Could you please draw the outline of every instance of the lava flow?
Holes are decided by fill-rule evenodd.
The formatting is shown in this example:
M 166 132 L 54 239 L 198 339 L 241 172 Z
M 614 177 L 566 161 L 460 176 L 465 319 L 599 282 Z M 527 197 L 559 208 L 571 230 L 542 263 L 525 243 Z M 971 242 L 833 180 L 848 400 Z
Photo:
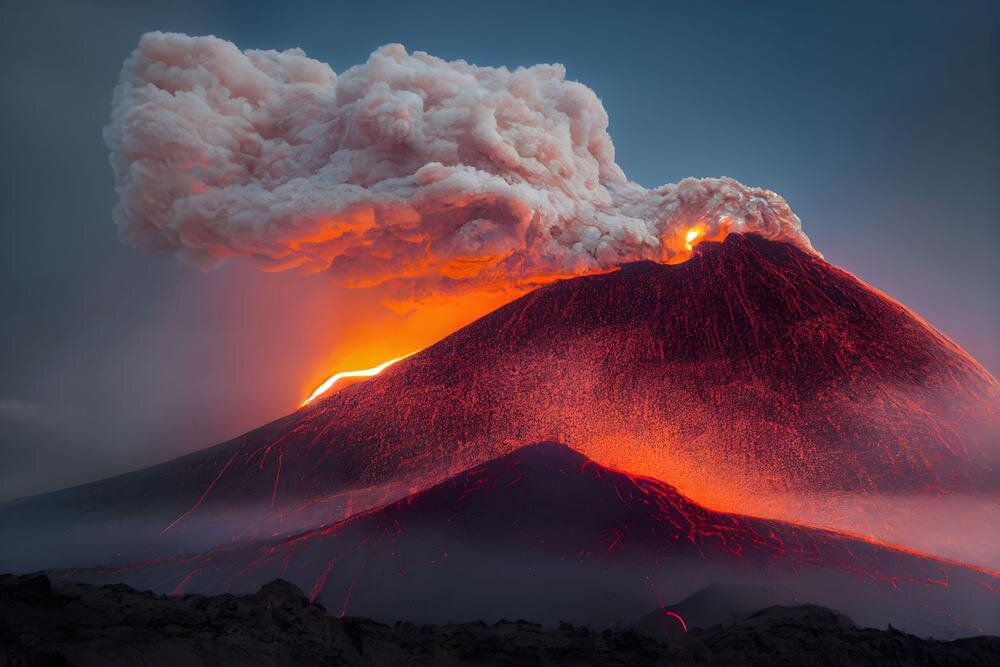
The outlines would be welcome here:
M 311 395 L 300 404 L 300 407 L 307 405 L 330 390 L 338 382 L 345 379 L 354 378 L 366 378 L 376 376 L 390 366 L 413 355 L 416 351 L 391 359 L 371 368 L 356 370 L 338 372 L 331 376 L 313 391 Z

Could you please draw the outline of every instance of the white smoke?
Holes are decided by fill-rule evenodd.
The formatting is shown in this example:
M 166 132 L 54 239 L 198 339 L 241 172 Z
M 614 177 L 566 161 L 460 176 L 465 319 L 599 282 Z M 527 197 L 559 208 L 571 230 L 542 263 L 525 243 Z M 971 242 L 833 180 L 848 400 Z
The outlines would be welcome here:
M 638 259 L 672 260 L 685 255 L 684 234 L 696 225 L 707 239 L 733 231 L 751 231 L 811 248 L 798 219 L 778 194 L 745 186 L 731 179 L 689 179 L 650 190 L 628 180 L 615 162 L 606 111 L 592 89 L 566 79 L 562 65 L 541 65 L 511 70 L 447 61 L 388 44 L 339 76 L 326 64 L 307 58 L 302 51 L 244 51 L 219 38 L 149 32 L 124 64 L 105 135 L 117 181 L 116 222 L 123 237 L 144 250 L 176 254 L 204 266 L 230 256 L 248 257 L 265 269 L 329 270 L 347 285 L 371 285 L 390 281 L 419 295 L 502 284 L 522 287 L 559 277 L 598 271 Z

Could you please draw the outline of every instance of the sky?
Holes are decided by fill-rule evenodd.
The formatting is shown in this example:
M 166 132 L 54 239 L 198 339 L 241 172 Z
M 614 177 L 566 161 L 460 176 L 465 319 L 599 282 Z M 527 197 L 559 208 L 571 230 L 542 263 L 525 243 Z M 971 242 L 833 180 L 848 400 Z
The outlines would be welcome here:
M 206 273 L 137 251 L 119 241 L 112 221 L 113 177 L 102 135 L 119 69 L 145 30 L 217 35 L 245 48 L 299 48 L 341 72 L 387 42 L 481 65 L 565 64 L 569 77 L 595 89 L 608 111 L 619 164 L 631 179 L 649 187 L 691 176 L 727 176 L 780 193 L 798 214 L 815 247 L 828 259 L 901 301 L 959 343 L 995 375 L 1000 374 L 1000 46 L 1000 6 L 995 2 L 716 2 L 712 3 L 448 2 L 94 2 L 5 2 L 0 10 L 0 142 L 2 364 L 0 390 L 0 500 L 51 490 L 149 465 L 238 435 L 294 409 L 315 384 L 342 364 L 381 361 L 356 351 L 358 339 L 398 348 L 420 324 L 420 313 L 399 319 L 367 293 L 336 288 L 324 275 L 265 274 L 237 264 Z

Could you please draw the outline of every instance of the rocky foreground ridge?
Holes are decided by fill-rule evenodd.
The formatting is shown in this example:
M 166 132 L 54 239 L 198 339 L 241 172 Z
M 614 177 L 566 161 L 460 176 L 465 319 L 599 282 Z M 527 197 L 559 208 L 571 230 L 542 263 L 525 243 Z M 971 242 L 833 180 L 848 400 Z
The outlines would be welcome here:
M 839 613 L 818 606 L 769 607 L 727 624 L 684 632 L 668 616 L 662 625 L 643 623 L 600 630 L 567 624 L 552 629 L 525 621 L 502 621 L 492 625 L 480 622 L 442 625 L 386 624 L 363 618 L 335 618 L 289 583 L 277 579 L 250 595 L 166 597 L 138 591 L 122 584 L 99 586 L 74 583 L 52 584 L 46 576 L 1 575 L 0 580 L 0 665 L 183 665 L 208 664 L 279 665 L 343 664 L 348 665 L 410 664 L 574 665 L 721 664 L 983 665 L 1000 664 L 1000 637 L 981 637 L 945 642 L 920 638 L 897 631 L 860 628 Z

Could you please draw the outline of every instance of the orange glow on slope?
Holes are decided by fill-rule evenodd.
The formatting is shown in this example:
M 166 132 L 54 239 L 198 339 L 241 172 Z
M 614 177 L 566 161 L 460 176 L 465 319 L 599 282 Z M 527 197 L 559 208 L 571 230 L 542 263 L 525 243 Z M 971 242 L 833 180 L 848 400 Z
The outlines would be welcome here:
M 318 331 L 329 331 L 330 335 L 323 351 L 315 343 L 311 348 L 313 359 L 303 357 L 297 360 L 299 366 L 307 369 L 300 378 L 297 386 L 292 389 L 300 407 L 315 399 L 303 400 L 328 379 L 331 370 L 373 367 L 386 359 L 403 357 L 415 350 L 425 349 L 479 318 L 520 296 L 521 292 L 509 291 L 477 292 L 434 299 L 428 298 L 406 302 L 386 300 L 385 293 L 377 289 L 343 290 L 346 298 L 340 303 L 312 302 L 308 306 L 317 316 L 303 324 L 311 337 Z M 316 335 L 314 341 L 323 341 L 323 335 Z M 349 320 L 342 319 L 345 312 L 350 312 Z M 344 386 L 338 381 L 336 388 Z
M 400 361 L 413 355 L 416 351 L 410 353 L 390 360 L 371 368 L 358 370 L 346 371 L 342 371 L 334 374 L 313 391 L 314 392 L 299 405 L 302 407 L 308 404 L 331 389 L 337 382 L 343 379 L 350 378 L 372 377 L 377 375 L 390 366 Z

